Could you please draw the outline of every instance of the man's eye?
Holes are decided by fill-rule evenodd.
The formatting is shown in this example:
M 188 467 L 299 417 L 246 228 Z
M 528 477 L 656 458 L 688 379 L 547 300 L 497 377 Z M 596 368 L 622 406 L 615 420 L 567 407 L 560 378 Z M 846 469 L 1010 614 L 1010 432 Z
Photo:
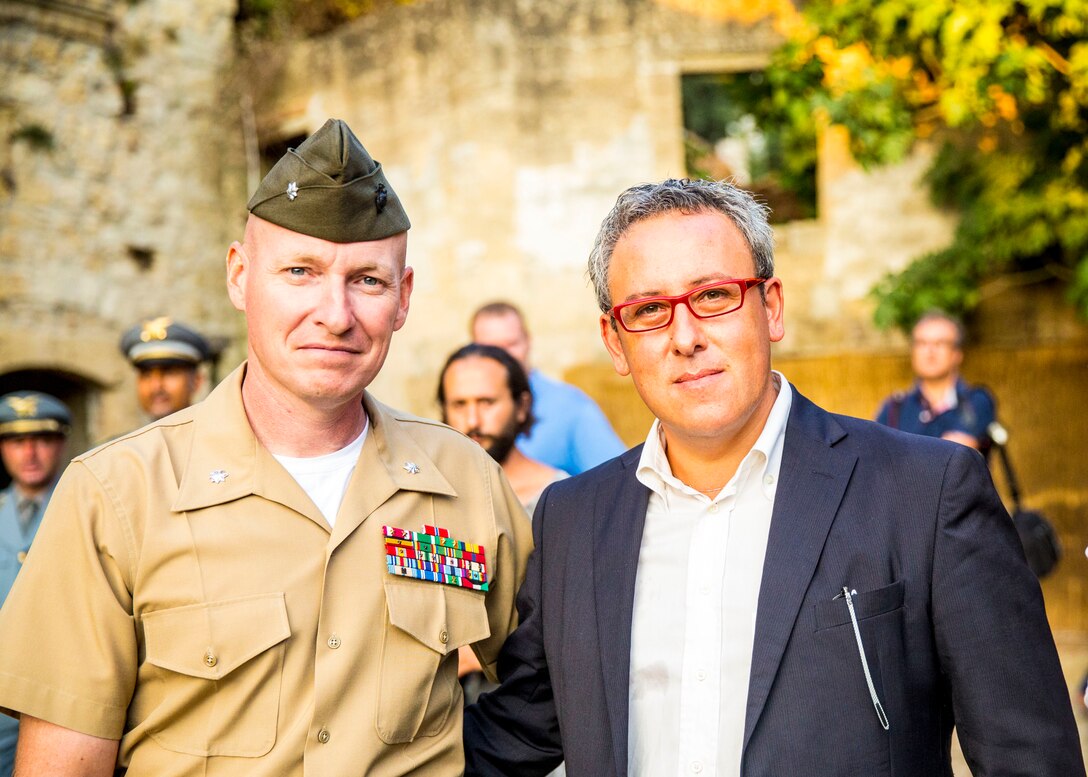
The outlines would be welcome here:
M 378 286 L 382 283 L 380 280 L 372 276 L 363 276 L 362 281 L 363 285 L 373 287 Z
M 293 277 L 304 277 L 306 273 L 306 269 L 302 267 L 292 267 L 288 269 L 288 274 Z
M 635 311 L 636 316 L 641 317 L 650 317 L 659 315 L 664 311 L 664 306 L 657 302 L 653 302 L 638 306 L 636 306 Z

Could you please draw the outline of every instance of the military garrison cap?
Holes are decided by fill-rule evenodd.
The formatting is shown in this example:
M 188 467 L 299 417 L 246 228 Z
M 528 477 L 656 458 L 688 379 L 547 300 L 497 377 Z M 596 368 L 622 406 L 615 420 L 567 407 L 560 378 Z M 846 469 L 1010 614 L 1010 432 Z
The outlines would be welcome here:
M 120 344 L 120 350 L 135 367 L 148 367 L 166 364 L 176 364 L 197 365 L 210 357 L 210 348 L 206 339 L 190 327 L 163 316 L 141 321 L 123 334 Z
M 18 391 L 3 395 L 0 399 L 0 437 L 20 435 L 47 435 L 56 434 L 67 436 L 71 427 L 71 416 L 67 406 L 58 399 L 46 393 L 34 391 Z
M 380 163 L 374 161 L 345 122 L 330 118 L 324 126 L 294 149 L 289 149 L 264 178 L 246 207 L 253 215 L 295 232 L 339 243 L 379 240 L 406 231 L 411 225 L 398 198 L 384 175 Z

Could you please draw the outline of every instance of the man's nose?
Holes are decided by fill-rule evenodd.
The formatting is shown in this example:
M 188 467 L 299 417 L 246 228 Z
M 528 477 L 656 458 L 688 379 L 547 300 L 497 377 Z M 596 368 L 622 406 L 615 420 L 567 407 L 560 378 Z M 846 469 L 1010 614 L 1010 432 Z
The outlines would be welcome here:
M 682 303 L 676 303 L 673 312 L 673 319 L 670 326 L 670 334 L 675 350 L 683 354 L 691 354 L 705 346 L 705 334 L 702 320 L 695 316 L 688 306 Z
M 318 322 L 334 334 L 340 335 L 346 332 L 351 328 L 353 319 L 350 298 L 344 283 L 330 278 L 322 284 L 321 295 L 316 311 Z

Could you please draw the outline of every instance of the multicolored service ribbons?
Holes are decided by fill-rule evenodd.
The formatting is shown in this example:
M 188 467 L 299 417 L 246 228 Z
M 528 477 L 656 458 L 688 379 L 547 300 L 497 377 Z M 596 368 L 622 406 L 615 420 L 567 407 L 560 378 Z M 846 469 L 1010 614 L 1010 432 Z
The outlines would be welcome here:
M 388 573 L 475 590 L 488 591 L 488 581 L 485 554 L 483 546 L 451 539 L 448 530 L 425 524 L 423 533 L 389 526 L 383 525 Z

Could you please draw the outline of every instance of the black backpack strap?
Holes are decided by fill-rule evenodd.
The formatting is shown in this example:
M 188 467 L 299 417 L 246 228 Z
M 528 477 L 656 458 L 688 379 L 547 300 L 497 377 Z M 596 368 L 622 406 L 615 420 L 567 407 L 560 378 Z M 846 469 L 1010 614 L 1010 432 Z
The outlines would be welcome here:
M 896 392 L 888 399 L 888 409 L 887 426 L 897 429 L 901 428 L 899 424 L 902 407 L 905 401 L 906 395 L 904 392 Z

